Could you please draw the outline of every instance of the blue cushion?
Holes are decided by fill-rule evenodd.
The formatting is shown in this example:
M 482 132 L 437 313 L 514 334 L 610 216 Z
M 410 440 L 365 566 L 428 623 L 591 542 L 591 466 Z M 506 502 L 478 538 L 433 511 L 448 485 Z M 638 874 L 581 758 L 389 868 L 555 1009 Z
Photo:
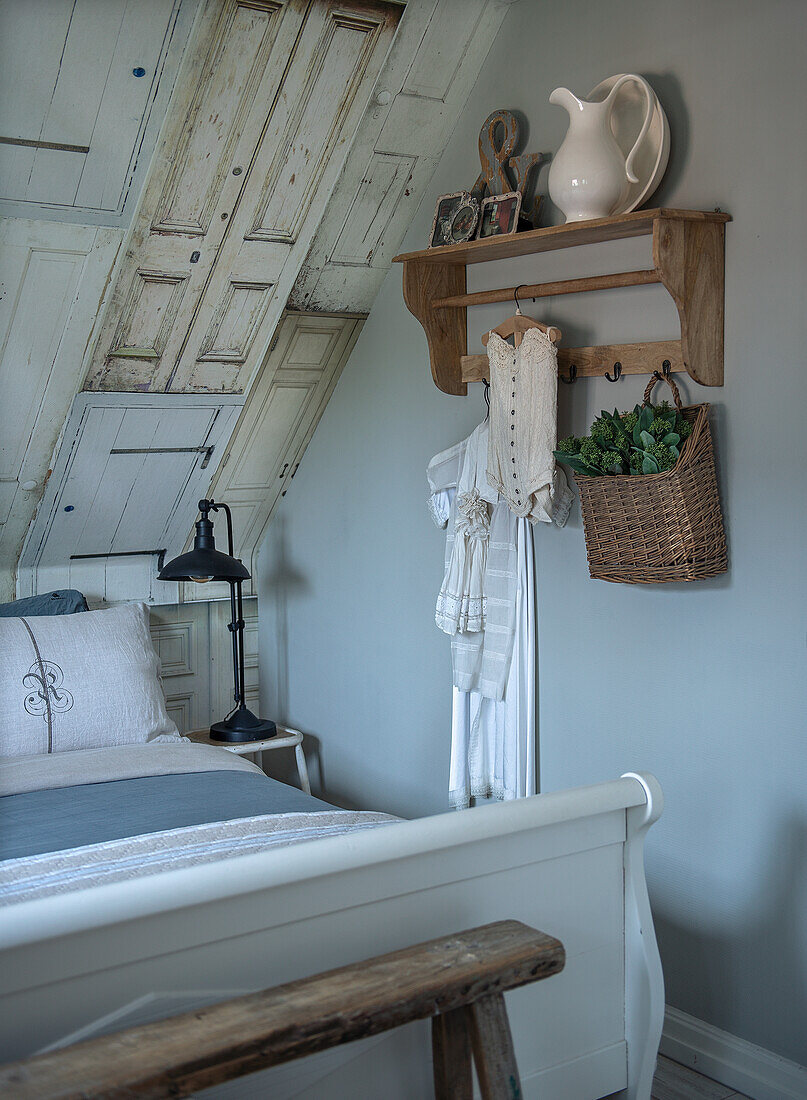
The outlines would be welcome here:
M 89 607 L 83 594 L 76 590 L 65 589 L 42 594 L 7 603 L 0 603 L 0 617 L 43 616 L 64 615 L 89 611 Z

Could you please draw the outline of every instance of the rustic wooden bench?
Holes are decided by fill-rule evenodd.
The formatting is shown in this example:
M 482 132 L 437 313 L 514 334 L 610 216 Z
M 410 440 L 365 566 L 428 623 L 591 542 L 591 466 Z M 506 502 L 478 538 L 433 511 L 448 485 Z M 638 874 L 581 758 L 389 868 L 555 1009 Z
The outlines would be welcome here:
M 124 1098 L 184 1097 L 205 1088 L 344 1043 L 380 1033 L 413 1021 L 431 1017 L 435 1094 L 437 1100 L 472 1100 L 472 1055 L 484 1100 L 516 1100 L 522 1095 L 503 992 L 556 974 L 564 967 L 565 951 L 559 940 L 510 919 L 486 925 L 143 1026 L 136 1027 L 0 1067 L 0 1094 L 7 1100 L 110 1100 Z

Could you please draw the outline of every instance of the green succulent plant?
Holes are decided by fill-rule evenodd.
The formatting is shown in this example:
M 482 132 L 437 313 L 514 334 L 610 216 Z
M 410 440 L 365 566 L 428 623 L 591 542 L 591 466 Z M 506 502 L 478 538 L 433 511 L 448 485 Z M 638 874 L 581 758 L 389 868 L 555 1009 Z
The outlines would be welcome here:
M 674 431 L 674 418 L 668 419 L 657 416 L 652 422 L 649 430 L 656 440 L 661 440 Z
M 593 422 L 588 436 L 579 438 L 571 436 L 559 441 L 555 457 L 577 472 L 589 476 L 630 473 L 638 475 L 662 472 L 673 468 L 679 456 L 681 443 L 691 435 L 692 425 L 665 400 L 659 405 L 635 406 L 633 410 L 608 412 L 604 409 Z
M 558 441 L 558 450 L 566 454 L 575 454 L 579 453 L 581 442 L 581 440 L 573 436 Z
M 617 433 L 615 428 L 610 420 L 601 415 L 593 423 L 590 430 L 590 437 L 602 446 L 607 446 L 615 441 Z

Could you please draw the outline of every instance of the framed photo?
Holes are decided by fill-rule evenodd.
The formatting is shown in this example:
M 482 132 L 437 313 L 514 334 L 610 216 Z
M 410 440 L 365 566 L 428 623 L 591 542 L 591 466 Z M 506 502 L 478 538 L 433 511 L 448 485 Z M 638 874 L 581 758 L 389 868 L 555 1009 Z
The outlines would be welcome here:
M 428 248 L 437 247 L 446 244 L 450 239 L 447 234 L 453 218 L 461 206 L 466 205 L 471 197 L 467 190 L 438 197 Z
M 458 207 L 453 215 L 445 232 L 446 239 L 445 243 L 458 243 L 473 239 L 478 224 L 480 207 L 478 200 L 469 195 Z
M 522 198 L 520 192 L 511 192 L 495 196 L 484 199 L 481 205 L 481 211 L 477 236 L 478 239 L 499 235 L 513 234 L 517 230 Z

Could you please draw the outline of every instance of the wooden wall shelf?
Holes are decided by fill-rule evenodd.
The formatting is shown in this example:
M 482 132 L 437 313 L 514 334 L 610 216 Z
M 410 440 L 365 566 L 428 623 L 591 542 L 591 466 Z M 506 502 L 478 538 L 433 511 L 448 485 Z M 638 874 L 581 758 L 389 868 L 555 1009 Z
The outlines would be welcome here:
M 627 286 L 661 283 L 671 295 L 679 312 L 681 339 L 674 341 L 559 349 L 559 367 L 576 365 L 578 376 L 601 374 L 619 360 L 623 374 L 651 372 L 666 358 L 672 371 L 686 370 L 695 381 L 708 386 L 723 385 L 724 227 L 730 216 L 721 212 L 651 209 L 614 217 L 528 231 L 505 237 L 495 237 L 398 255 L 393 261 L 403 263 L 403 292 L 407 307 L 422 324 L 428 341 L 434 383 L 447 394 L 465 395 L 468 382 L 482 378 L 486 356 L 467 356 L 467 306 L 511 300 L 514 287 L 467 294 L 466 265 L 638 236 L 652 235 L 653 269 L 523 285 L 522 298 L 586 292 Z

